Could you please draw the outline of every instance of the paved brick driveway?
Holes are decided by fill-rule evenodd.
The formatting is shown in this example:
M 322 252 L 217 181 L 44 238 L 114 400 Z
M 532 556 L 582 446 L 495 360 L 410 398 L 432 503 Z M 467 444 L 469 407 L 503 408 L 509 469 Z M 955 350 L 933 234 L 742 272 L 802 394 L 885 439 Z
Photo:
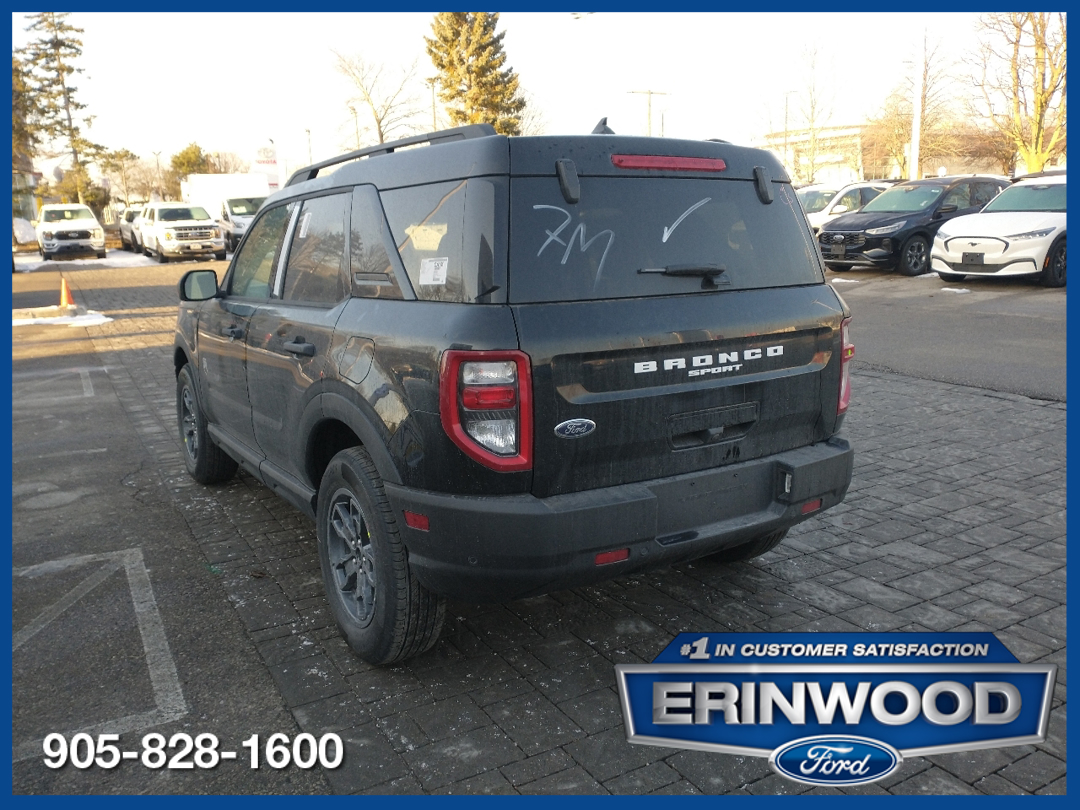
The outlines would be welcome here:
M 326 774 L 334 791 L 345 793 L 596 793 L 719 794 L 826 793 L 965 794 L 1064 793 L 1066 696 L 1066 405 L 856 369 L 854 402 L 844 431 L 856 447 L 855 477 L 846 504 L 796 528 L 780 548 L 750 563 L 724 566 L 701 562 L 501 606 L 451 603 L 444 634 L 434 651 L 401 667 L 373 669 L 351 655 L 332 625 L 321 590 L 313 528 L 305 519 L 245 474 L 221 488 L 201 488 L 186 477 L 176 436 L 171 348 L 176 279 L 189 266 L 65 272 L 78 302 L 116 318 L 89 331 L 123 406 L 157 466 L 157 478 L 143 485 L 167 491 L 220 582 L 299 726 L 313 733 L 335 730 L 347 741 L 349 767 Z M 613 676 L 614 664 L 648 662 L 680 631 L 853 631 L 860 630 L 992 630 L 1022 662 L 1046 661 L 1060 665 L 1049 738 L 1045 744 L 912 759 L 882 783 L 840 791 L 799 786 L 774 775 L 764 760 L 626 744 Z

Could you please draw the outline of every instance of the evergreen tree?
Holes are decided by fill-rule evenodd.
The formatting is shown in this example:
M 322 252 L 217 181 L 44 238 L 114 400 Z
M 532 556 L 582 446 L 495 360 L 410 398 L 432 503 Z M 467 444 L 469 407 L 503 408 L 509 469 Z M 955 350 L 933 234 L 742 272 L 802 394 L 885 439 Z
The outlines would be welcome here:
M 72 154 L 72 165 L 79 201 L 84 202 L 85 166 L 89 157 L 103 148 L 87 140 L 83 134 L 83 126 L 89 127 L 93 119 L 79 114 L 86 107 L 76 99 L 77 88 L 71 82 L 75 75 L 83 71 L 75 65 L 82 52 L 82 43 L 78 36 L 84 31 L 67 23 L 70 13 L 40 12 L 25 16 L 31 23 L 25 30 L 38 33 L 39 38 L 29 43 L 21 52 L 26 69 L 26 85 L 37 109 L 36 132 L 41 141 L 61 141 Z
M 432 23 L 433 38 L 425 38 L 428 53 L 439 74 L 439 96 L 446 104 L 453 124 L 491 123 L 499 133 L 518 136 L 521 130 L 521 115 L 527 105 L 519 90 L 519 78 L 506 63 L 507 57 L 503 47 L 505 32 L 496 34 L 499 17 L 498 12 L 439 12 Z
M 35 97 L 30 93 L 26 68 L 20 59 L 13 54 L 12 62 L 12 171 L 28 171 L 31 165 L 34 152 L 40 140 L 35 123 L 37 115 Z

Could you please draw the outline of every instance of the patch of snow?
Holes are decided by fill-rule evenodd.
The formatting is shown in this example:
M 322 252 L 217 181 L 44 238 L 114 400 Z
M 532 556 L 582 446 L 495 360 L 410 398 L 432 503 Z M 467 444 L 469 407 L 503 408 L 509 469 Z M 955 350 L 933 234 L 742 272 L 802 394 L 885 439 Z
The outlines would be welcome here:
M 944 287 L 940 290 L 948 292 L 959 294 L 965 294 L 972 292 L 968 289 L 964 288 L 956 288 Z
M 83 327 L 104 324 L 112 321 L 113 319 L 95 311 L 88 311 L 84 314 L 79 315 L 33 318 L 13 318 L 12 327 L 37 324 L 66 325 L 72 327 Z

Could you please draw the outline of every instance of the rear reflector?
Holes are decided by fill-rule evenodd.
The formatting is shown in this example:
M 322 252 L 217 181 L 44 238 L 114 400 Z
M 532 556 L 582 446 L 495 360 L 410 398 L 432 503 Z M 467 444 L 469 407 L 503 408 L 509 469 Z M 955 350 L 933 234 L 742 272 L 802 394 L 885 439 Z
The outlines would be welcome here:
M 621 561 L 628 559 L 630 554 L 629 549 L 614 550 L 616 551 L 603 552 L 596 555 L 595 562 L 597 566 L 609 564 Z
M 405 510 L 403 512 L 406 524 L 411 528 L 425 532 L 429 531 L 429 518 L 425 515 L 420 514 Z
M 801 511 L 802 514 L 809 514 L 822 508 L 822 500 L 818 498 L 807 502 L 802 506 Z
M 685 171 L 717 172 L 726 170 L 726 163 L 723 159 L 670 156 L 640 155 L 612 155 L 611 160 L 616 167 L 626 169 L 655 169 Z

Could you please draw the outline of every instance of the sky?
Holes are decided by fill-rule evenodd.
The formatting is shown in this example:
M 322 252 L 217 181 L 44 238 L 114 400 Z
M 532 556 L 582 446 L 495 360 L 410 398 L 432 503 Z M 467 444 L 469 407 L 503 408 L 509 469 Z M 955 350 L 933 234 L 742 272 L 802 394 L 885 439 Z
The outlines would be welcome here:
M 785 102 L 789 128 L 799 128 L 809 76 L 806 60 L 807 47 L 819 46 L 815 75 L 839 125 L 859 123 L 880 109 L 890 91 L 911 74 L 924 31 L 929 41 L 941 40 L 957 56 L 976 45 L 976 13 L 635 13 L 503 12 L 499 20 L 508 59 L 549 134 L 588 133 L 602 116 L 617 133 L 676 137 L 715 138 L 753 145 L 767 132 L 784 130 Z M 347 106 L 357 91 L 336 69 L 337 53 L 384 65 L 387 75 L 399 74 L 416 62 L 415 95 L 419 128 L 431 130 L 431 92 L 422 80 L 435 74 L 422 39 L 429 34 L 433 13 L 212 13 L 126 13 L 73 12 L 68 23 L 84 29 L 77 96 L 95 118 L 87 136 L 111 149 L 127 148 L 151 162 L 158 151 L 162 162 L 192 142 L 209 152 L 232 152 L 249 163 L 271 140 L 277 150 L 281 180 L 301 166 L 355 149 L 358 122 L 361 146 L 375 143 L 359 104 L 355 121 Z M 13 48 L 27 42 L 25 12 L 12 12 Z

